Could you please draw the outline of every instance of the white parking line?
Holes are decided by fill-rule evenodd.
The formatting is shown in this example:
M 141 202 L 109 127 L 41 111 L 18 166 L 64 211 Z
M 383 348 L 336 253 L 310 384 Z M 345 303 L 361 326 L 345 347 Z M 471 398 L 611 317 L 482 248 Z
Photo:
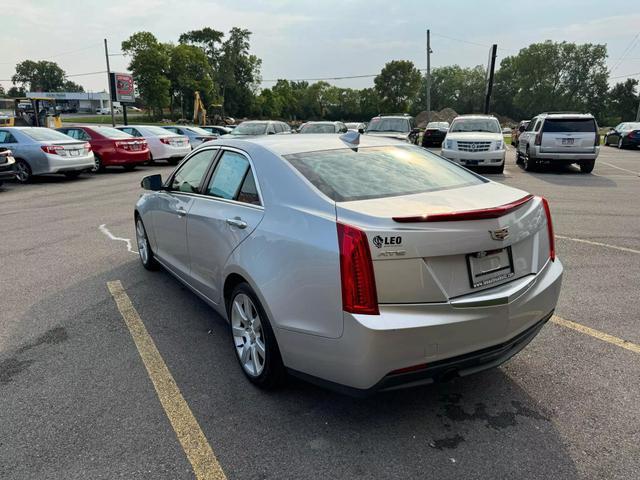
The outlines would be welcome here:
M 117 237 L 110 232 L 106 227 L 106 224 L 102 224 L 99 226 L 99 230 L 109 238 L 112 240 L 121 241 L 125 242 L 127 246 L 127 250 L 132 253 L 134 254 L 138 254 L 138 251 L 133 249 L 132 248 L 131 240 L 127 238 L 119 237 Z
M 640 254 L 640 250 L 633 249 L 625 247 L 598 242 L 582 239 L 570 237 L 559 235 L 554 235 L 560 239 L 569 240 L 582 243 L 614 249 L 631 253 Z
M 598 163 L 603 164 L 616 169 L 627 172 L 631 173 L 637 176 L 640 176 L 640 172 L 637 172 L 613 165 L 609 163 L 603 161 L 599 161 Z

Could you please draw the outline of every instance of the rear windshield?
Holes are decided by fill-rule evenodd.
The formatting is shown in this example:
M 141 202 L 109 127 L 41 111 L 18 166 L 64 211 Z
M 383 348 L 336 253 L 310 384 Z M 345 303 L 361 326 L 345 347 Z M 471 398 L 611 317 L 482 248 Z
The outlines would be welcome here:
M 266 133 L 267 126 L 267 122 L 246 122 L 239 125 L 230 132 L 233 135 L 262 135 Z
M 387 118 L 384 117 L 380 118 L 373 118 L 367 128 L 367 132 L 400 132 L 404 133 L 409 132 L 410 128 L 408 119 L 402 118 Z
M 133 138 L 133 136 L 127 133 L 111 127 L 93 127 L 96 132 L 102 135 L 107 138 L 112 139 L 118 139 Z
M 349 148 L 288 155 L 284 157 L 316 187 L 331 199 L 338 202 L 379 198 L 404 195 L 462 187 L 484 183 L 486 180 L 420 147 L 397 145 L 399 146 L 369 147 L 354 149 Z
M 187 130 L 189 130 L 199 135 L 207 135 L 207 136 L 211 135 L 211 132 L 199 127 L 188 127 Z
M 21 130 L 24 134 L 36 141 L 65 141 L 74 140 L 71 137 L 60 132 L 47 128 L 37 127 Z
M 590 118 L 585 118 L 583 119 L 547 119 L 544 123 L 542 132 L 561 133 L 571 132 L 574 133 L 594 133 L 596 129 L 595 121 Z
M 172 132 L 169 131 L 163 128 L 156 126 L 144 126 L 144 129 L 154 136 L 167 136 L 171 135 Z
M 304 133 L 308 134 L 313 133 L 334 133 L 336 132 L 335 128 L 333 124 L 306 124 L 301 128 L 300 133 Z

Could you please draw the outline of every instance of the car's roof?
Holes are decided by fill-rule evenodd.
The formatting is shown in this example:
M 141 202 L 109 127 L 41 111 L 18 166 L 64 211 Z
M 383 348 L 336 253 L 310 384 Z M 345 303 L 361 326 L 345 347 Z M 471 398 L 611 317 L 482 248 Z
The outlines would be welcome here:
M 496 116 L 490 115 L 474 114 L 471 114 L 467 115 L 460 115 L 454 118 L 454 120 L 463 119 L 493 119 L 497 120 Z
M 543 117 L 547 118 L 551 117 L 556 118 L 590 118 L 588 119 L 594 118 L 592 114 L 588 113 L 570 112 L 545 112 L 537 115 L 538 118 Z
M 309 121 L 304 124 L 306 125 L 323 125 L 321 124 L 330 125 L 334 125 L 338 123 L 342 123 L 343 122 L 335 121 Z
M 260 146 L 278 155 L 286 155 L 298 153 L 348 148 L 352 148 L 352 145 L 346 143 L 341 139 L 342 135 L 328 134 L 318 134 L 316 135 L 273 135 L 234 139 L 228 138 L 207 142 L 206 145 L 222 145 L 244 149 L 250 149 L 256 146 Z M 393 145 L 408 146 L 406 142 L 395 140 L 390 138 L 359 135 L 359 147 L 369 147 Z

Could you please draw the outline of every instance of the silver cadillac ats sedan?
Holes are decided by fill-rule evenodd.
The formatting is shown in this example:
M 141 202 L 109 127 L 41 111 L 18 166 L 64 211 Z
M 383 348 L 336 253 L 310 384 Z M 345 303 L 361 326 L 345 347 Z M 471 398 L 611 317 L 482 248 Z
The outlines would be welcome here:
M 485 179 L 422 148 L 390 139 L 361 136 L 355 131 L 342 135 L 265 136 L 248 139 L 227 138 L 209 142 L 192 152 L 164 182 L 159 175 L 146 176 L 141 185 L 146 189 L 135 207 L 136 237 L 142 263 L 149 270 L 160 264 L 188 286 L 230 322 L 230 334 L 242 369 L 250 380 L 263 388 L 278 385 L 288 373 L 349 393 L 360 394 L 421 384 L 469 374 L 500 365 L 532 340 L 552 314 L 558 299 L 563 268 L 556 256 L 549 205 L 545 199 Z

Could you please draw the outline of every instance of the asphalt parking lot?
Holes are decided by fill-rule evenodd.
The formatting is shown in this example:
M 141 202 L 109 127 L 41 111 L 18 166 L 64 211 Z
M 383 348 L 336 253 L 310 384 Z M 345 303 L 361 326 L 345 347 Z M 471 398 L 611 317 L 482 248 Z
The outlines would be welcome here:
M 573 166 L 528 173 L 517 166 L 511 149 L 504 175 L 487 175 L 494 180 L 546 196 L 551 203 L 559 256 L 566 268 L 557 316 L 526 349 L 500 368 L 442 384 L 381 394 L 367 399 L 352 399 L 293 379 L 283 390 L 266 394 L 247 383 L 234 357 L 227 326 L 212 310 L 164 271 L 148 272 L 140 266 L 135 249 L 132 208 L 140 192 L 139 179 L 153 171 L 168 175 L 171 166 L 146 167 L 127 173 L 116 170 L 72 180 L 52 175 L 29 185 L 6 184 L 0 188 L 0 313 L 0 479 L 101 479 L 124 478 L 183 479 L 200 478 L 259 479 L 344 478 L 637 478 L 640 470 L 640 214 L 640 152 L 603 147 L 594 172 L 586 176 Z M 203 435 L 185 439 L 181 435 L 199 429 Z M 120 297 L 114 290 L 117 280 L 123 285 Z M 131 310 L 115 300 L 131 301 Z

